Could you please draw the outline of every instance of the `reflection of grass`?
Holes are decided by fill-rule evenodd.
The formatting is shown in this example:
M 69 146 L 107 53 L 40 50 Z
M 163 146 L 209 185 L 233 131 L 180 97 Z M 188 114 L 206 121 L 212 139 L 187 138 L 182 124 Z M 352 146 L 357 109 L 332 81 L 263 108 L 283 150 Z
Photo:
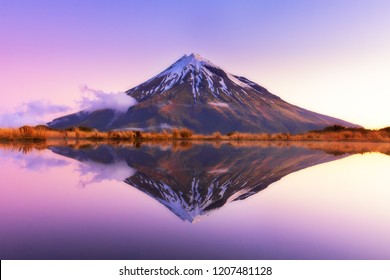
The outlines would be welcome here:
M 148 141 L 183 140 L 194 140 L 243 141 L 247 140 L 276 141 L 348 141 L 383 142 L 390 142 L 390 127 L 385 128 L 378 130 L 369 130 L 361 128 L 345 128 L 337 125 L 328 127 L 320 131 L 312 131 L 300 134 L 293 135 L 289 133 L 277 133 L 273 134 L 259 133 L 255 134 L 251 133 L 231 132 L 225 135 L 217 131 L 210 135 L 195 134 L 190 130 L 186 128 L 175 128 L 170 131 L 154 132 L 128 131 L 114 131 L 102 132 L 86 127 L 77 127 L 64 130 L 59 130 L 40 125 L 35 127 L 25 126 L 18 128 L 4 128 L 0 129 L 0 140 L 7 141 L 21 140 L 36 141 L 45 141 L 49 139 L 61 139 L 65 140 L 74 139 L 104 140 L 105 139 L 112 141 L 116 140 L 135 141 L 150 140 Z
M 32 141 L 0 141 L 0 149 L 10 150 L 28 153 L 34 150 L 41 150 L 56 146 L 66 146 L 75 149 L 94 149 L 102 145 L 109 145 L 126 148 L 138 148 L 141 146 L 152 146 L 161 148 L 163 150 L 169 149 L 175 152 L 185 151 L 199 145 L 209 145 L 215 148 L 219 148 L 224 145 L 228 145 L 239 148 L 264 147 L 299 147 L 305 149 L 316 150 L 320 150 L 326 153 L 335 155 L 364 153 L 373 152 L 377 152 L 390 155 L 390 143 L 380 142 L 367 142 L 317 141 L 262 141 L 212 140 L 208 141 L 200 140 L 195 140 L 189 141 L 183 140 L 179 141 L 170 139 L 164 140 L 134 141 L 124 141 L 116 140 L 114 141 L 106 139 L 102 140 L 84 139 L 50 139 L 52 140 L 34 142 Z

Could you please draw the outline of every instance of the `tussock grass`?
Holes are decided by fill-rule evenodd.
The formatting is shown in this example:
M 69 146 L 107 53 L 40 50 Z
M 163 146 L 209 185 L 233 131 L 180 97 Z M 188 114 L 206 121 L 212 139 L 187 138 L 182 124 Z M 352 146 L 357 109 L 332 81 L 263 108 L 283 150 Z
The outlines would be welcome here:
M 231 132 L 225 135 L 217 131 L 209 135 L 195 134 L 190 130 L 186 128 L 174 128 L 170 131 L 166 130 L 159 132 L 121 131 L 113 131 L 103 132 L 93 129 L 85 127 L 76 127 L 63 130 L 59 130 L 40 125 L 35 127 L 25 126 L 18 128 L 0 128 L 0 141 L 46 141 L 52 139 L 61 139 L 65 140 L 76 139 L 87 139 L 99 141 L 103 140 L 136 142 L 143 141 L 155 141 L 176 140 L 185 141 L 189 140 L 193 141 L 197 140 L 208 141 L 287 141 L 337 141 L 382 142 L 390 142 L 390 127 L 377 130 L 369 130 L 361 128 L 345 128 L 341 126 L 331 126 L 319 131 L 310 131 L 305 133 L 293 135 L 289 133 L 277 133 L 273 134 L 261 133 L 251 133 Z

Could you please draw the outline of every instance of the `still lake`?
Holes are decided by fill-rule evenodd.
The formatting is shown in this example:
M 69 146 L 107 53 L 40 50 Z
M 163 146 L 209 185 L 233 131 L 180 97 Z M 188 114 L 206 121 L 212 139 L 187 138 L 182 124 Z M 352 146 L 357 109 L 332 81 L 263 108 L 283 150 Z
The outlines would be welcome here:
M 2 180 L 0 187 L 0 259 L 390 259 L 390 144 L 364 144 L 346 143 L 342 144 L 274 143 L 183 143 L 151 143 L 138 146 L 121 144 L 50 145 L 40 146 L 6 145 L 0 149 L 0 172 Z

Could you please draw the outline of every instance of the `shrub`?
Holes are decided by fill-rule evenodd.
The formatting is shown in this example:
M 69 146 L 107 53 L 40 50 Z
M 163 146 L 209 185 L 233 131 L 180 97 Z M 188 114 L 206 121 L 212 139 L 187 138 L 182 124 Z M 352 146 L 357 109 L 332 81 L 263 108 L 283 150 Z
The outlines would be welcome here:
M 86 132 L 90 132 L 94 131 L 94 129 L 86 126 L 80 126 L 77 128 L 81 131 Z
M 23 126 L 19 128 L 19 131 L 22 137 L 31 137 L 35 135 L 33 135 L 34 133 L 34 129 L 32 127 L 28 126 Z
M 180 136 L 183 138 L 190 138 L 192 136 L 193 132 L 190 130 L 186 128 L 184 128 L 180 130 Z
M 135 133 L 135 137 L 137 138 L 141 138 L 142 136 L 142 135 L 141 131 L 138 131 L 138 130 L 133 133 Z
M 173 128 L 175 129 L 172 129 L 172 136 L 175 140 L 175 138 L 179 138 L 179 130 L 177 128 Z
M 384 131 L 385 132 L 390 133 L 390 126 L 388 127 L 387 127 L 380 129 L 380 131 Z
M 212 138 L 215 139 L 221 139 L 222 137 L 221 133 L 218 131 L 216 133 L 215 131 L 212 135 Z
M 45 125 L 38 125 L 34 127 L 36 128 L 34 129 L 41 130 L 52 130 L 52 129 Z
M 329 126 L 324 128 L 324 131 L 340 131 L 345 129 L 346 127 L 339 125 L 332 125 L 334 126 Z
M 230 131 L 232 132 L 228 132 L 226 135 L 230 137 L 237 133 L 236 131 Z

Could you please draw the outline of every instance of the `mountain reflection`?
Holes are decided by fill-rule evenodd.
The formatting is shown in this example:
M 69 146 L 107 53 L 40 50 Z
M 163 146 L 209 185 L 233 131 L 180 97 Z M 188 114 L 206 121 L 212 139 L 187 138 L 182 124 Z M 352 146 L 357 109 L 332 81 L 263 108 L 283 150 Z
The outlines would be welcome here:
M 12 142 L 0 143 L 0 153 L 1 157 L 12 157 L 23 168 L 42 171 L 54 167 L 72 164 L 70 159 L 75 159 L 81 163 L 75 168 L 80 177 L 80 187 L 93 182 L 113 181 L 123 181 L 154 198 L 183 220 L 193 222 L 230 202 L 244 199 L 259 192 L 288 174 L 308 167 L 342 158 L 356 153 L 379 152 L 390 155 L 390 143 L 319 142 L 254 142 L 250 141 L 208 142 L 184 141 L 166 142 L 126 143 L 78 142 L 63 142 L 22 143 Z M 47 148 L 61 157 L 44 152 Z
M 48 148 L 58 154 L 75 159 L 82 162 L 101 177 L 110 176 L 114 173 L 123 176 L 122 180 L 157 200 L 184 221 L 194 222 L 200 217 L 206 215 L 230 202 L 244 199 L 261 191 L 274 182 L 293 172 L 322 163 L 332 161 L 349 155 L 347 154 L 326 152 L 322 150 L 292 145 L 254 145 L 240 147 L 223 143 L 217 147 L 211 144 L 205 144 L 179 149 L 175 146 L 147 145 L 141 145 L 141 147 L 104 145 L 90 146 L 77 149 L 67 146 L 53 146 Z M 120 166 L 120 172 L 114 172 Z

